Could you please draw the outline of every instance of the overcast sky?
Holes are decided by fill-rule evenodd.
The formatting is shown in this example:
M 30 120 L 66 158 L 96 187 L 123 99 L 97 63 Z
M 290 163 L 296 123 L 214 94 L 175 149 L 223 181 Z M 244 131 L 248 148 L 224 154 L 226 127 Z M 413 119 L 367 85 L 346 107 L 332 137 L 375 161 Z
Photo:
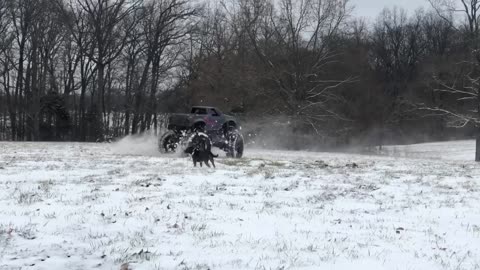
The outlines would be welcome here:
M 397 6 L 402 7 L 411 12 L 420 7 L 429 7 L 428 1 L 424 0 L 351 0 L 351 3 L 355 6 L 354 15 L 359 16 L 365 17 L 369 19 L 375 19 L 378 14 L 386 7 L 392 7 Z

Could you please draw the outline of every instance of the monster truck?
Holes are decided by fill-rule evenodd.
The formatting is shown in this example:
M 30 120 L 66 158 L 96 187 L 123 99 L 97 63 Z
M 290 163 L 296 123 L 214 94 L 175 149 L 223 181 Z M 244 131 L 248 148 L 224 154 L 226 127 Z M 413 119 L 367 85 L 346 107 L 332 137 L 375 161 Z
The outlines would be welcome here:
M 232 116 L 226 115 L 216 108 L 204 106 L 194 106 L 191 110 L 190 114 L 172 114 L 168 120 L 168 131 L 161 136 L 159 140 L 159 150 L 164 153 L 175 152 L 178 148 L 187 146 L 189 138 L 196 133 L 203 133 L 207 135 L 211 141 L 212 145 L 225 151 L 228 157 L 232 157 L 241 158 L 244 150 L 243 137 L 240 132 L 238 123 Z

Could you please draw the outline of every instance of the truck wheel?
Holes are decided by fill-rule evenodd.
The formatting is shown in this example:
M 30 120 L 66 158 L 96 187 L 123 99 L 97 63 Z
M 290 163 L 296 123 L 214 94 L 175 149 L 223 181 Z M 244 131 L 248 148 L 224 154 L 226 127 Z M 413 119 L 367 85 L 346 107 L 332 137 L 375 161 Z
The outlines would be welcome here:
M 227 151 L 227 157 L 241 158 L 243 156 L 244 146 L 244 142 L 243 137 L 239 131 L 237 130 L 232 130 L 228 132 L 227 137 L 228 144 Z
M 171 131 L 167 131 L 159 140 L 159 148 L 160 152 L 165 153 L 170 153 L 175 152 L 178 146 L 180 139 L 178 135 L 175 132 Z

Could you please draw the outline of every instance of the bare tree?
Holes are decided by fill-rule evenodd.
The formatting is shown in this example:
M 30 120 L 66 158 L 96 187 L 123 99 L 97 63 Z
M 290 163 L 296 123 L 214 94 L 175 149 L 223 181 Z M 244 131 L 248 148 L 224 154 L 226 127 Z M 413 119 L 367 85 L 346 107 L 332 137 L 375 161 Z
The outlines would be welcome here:
M 139 23 L 131 29 L 128 38 L 122 58 L 125 71 L 125 86 L 124 109 L 124 134 L 130 134 L 130 127 L 132 124 L 130 118 L 134 109 L 132 93 L 138 89 L 138 82 L 140 75 L 140 64 L 143 60 L 142 55 L 146 48 L 144 40 L 144 30 L 141 24 Z M 125 28 L 129 28 L 130 20 L 138 20 L 133 14 L 126 18 L 126 24 Z M 143 17 L 143 11 L 138 14 Z
M 68 29 L 65 42 L 65 56 L 67 60 L 66 74 L 67 74 L 65 85 L 65 92 L 73 91 L 80 89 L 79 105 L 77 118 L 78 123 L 76 131 L 76 139 L 83 140 L 90 140 L 93 132 L 89 124 L 91 122 L 87 114 L 87 92 L 96 72 L 96 67 L 94 61 L 88 56 L 93 54 L 94 47 L 93 44 L 94 39 L 90 33 L 88 19 L 86 12 L 78 6 L 75 1 L 65 1 L 57 0 L 57 5 L 58 13 L 61 15 L 62 21 Z M 78 80 L 77 75 L 80 77 Z
M 12 98 L 10 81 L 10 73 L 13 68 L 12 58 L 13 60 L 11 49 L 13 42 L 14 36 L 11 30 L 12 23 L 11 18 L 9 15 L 8 2 L 3 0 L 0 4 L 0 75 L 1 85 L 3 89 L 0 92 L 0 94 L 5 93 L 5 99 L 3 115 L 3 132 L 6 132 L 7 120 L 7 111 L 10 118 L 10 125 L 12 117 L 15 115 L 15 109 L 12 102 Z M 15 137 L 15 133 L 13 130 L 10 135 L 12 141 Z
M 425 52 L 425 40 L 422 34 L 420 14 L 410 19 L 407 18 L 405 10 L 396 8 L 383 10 L 378 18 L 371 35 L 370 48 L 370 63 L 379 84 L 380 91 L 376 94 L 380 97 L 377 106 L 378 112 L 371 117 L 377 120 L 376 127 L 378 134 L 377 143 L 381 146 L 384 140 L 385 133 L 388 125 L 396 127 L 405 115 L 404 108 L 404 101 L 410 84 L 415 78 L 419 64 Z
M 65 30 L 64 26 L 58 22 L 58 16 L 54 11 L 54 7 L 50 1 L 36 1 L 40 4 L 36 9 L 35 17 L 32 24 L 32 31 L 30 39 L 31 48 L 29 58 L 30 63 L 27 72 L 28 76 L 26 82 L 26 101 L 29 105 L 27 111 L 27 138 L 34 140 L 41 140 L 40 127 L 43 121 L 42 111 L 45 104 L 41 104 L 41 98 L 51 92 L 60 93 L 60 83 L 57 78 L 59 67 L 59 52 L 62 47 Z M 51 129 L 57 129 L 54 127 L 48 127 Z
M 467 38 L 467 44 L 466 45 L 470 52 L 469 56 L 463 61 L 456 65 L 463 70 L 463 75 L 452 80 L 446 80 L 437 74 L 433 77 L 437 83 L 434 89 L 435 92 L 448 94 L 453 100 L 457 101 L 457 106 L 452 107 L 440 106 L 422 106 L 422 109 L 448 117 L 450 126 L 459 127 L 464 127 L 470 124 L 474 125 L 477 129 L 476 148 L 475 160 L 480 162 L 480 80 L 480 71 L 479 67 L 480 63 L 480 31 L 480 0 L 433 1 L 429 0 L 432 6 L 443 20 L 453 27 L 457 27 L 458 22 L 454 21 L 454 14 L 462 14 L 465 19 L 463 23 L 459 23 L 463 28 Z
M 160 1 L 152 1 L 145 6 L 145 11 L 142 25 L 145 30 L 145 52 L 144 50 L 145 62 L 141 77 L 134 95 L 134 114 L 132 122 L 132 133 L 136 133 L 138 130 L 143 131 L 150 126 L 152 116 L 156 108 L 155 96 L 158 85 L 160 74 L 169 70 L 174 64 L 178 54 L 165 54 L 169 49 L 172 53 L 171 46 L 176 45 L 175 51 L 181 46 L 179 46 L 188 33 L 188 29 L 182 23 L 197 12 L 190 6 L 186 0 L 162 0 Z M 147 85 L 150 81 L 149 95 L 147 100 Z
M 86 51 L 87 55 L 91 61 L 95 62 L 96 74 L 96 87 L 93 96 L 93 110 L 95 122 L 94 128 L 96 136 L 102 136 L 104 127 L 102 115 L 104 111 L 103 104 L 103 100 L 105 92 L 105 69 L 111 63 L 120 55 L 126 43 L 128 33 L 122 25 L 122 21 L 130 14 L 138 9 L 139 1 L 117 0 L 76 0 L 76 8 L 80 8 L 84 13 L 87 19 L 86 22 L 92 40 L 91 49 Z M 133 21 L 131 27 L 134 26 Z
M 422 32 L 425 33 L 426 44 L 426 50 L 431 53 L 435 55 L 442 56 L 447 54 L 453 43 L 454 39 L 456 35 L 455 30 L 450 24 L 450 23 L 439 17 L 437 13 L 430 11 L 423 17 L 422 22 Z
M 318 123 L 330 119 L 347 120 L 333 109 L 332 105 L 343 102 L 341 96 L 336 94 L 335 90 L 347 83 L 352 82 L 355 78 L 325 78 L 324 76 L 327 66 L 335 61 L 337 53 L 330 43 L 338 33 L 350 10 L 347 0 L 337 1 L 301 0 L 303 1 L 281 0 L 278 12 L 265 2 L 261 7 L 257 1 L 244 5 L 245 25 L 248 29 L 250 38 L 257 54 L 269 70 L 268 75 L 269 79 L 274 82 L 283 101 L 283 105 L 276 107 L 276 113 L 281 113 L 289 116 L 301 123 L 308 125 L 319 133 Z M 268 43 L 276 44 L 271 47 Z
M 27 106 L 24 102 L 26 73 L 25 75 L 25 64 L 27 51 L 28 39 L 32 29 L 32 21 L 34 17 L 37 1 L 23 0 L 21 1 L 10 1 L 10 13 L 12 17 L 14 35 L 18 52 L 18 60 L 14 64 L 16 68 L 17 72 L 15 80 L 15 90 L 13 98 L 11 102 L 14 109 L 10 116 L 12 133 L 14 134 L 12 139 L 24 139 L 25 116 L 24 111 Z

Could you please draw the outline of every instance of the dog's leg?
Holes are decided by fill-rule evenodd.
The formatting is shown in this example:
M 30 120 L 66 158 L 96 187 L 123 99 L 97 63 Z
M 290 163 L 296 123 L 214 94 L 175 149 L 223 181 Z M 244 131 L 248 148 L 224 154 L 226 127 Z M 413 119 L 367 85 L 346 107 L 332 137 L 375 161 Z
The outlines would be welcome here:
M 210 168 L 210 166 L 208 162 L 208 158 L 206 161 L 205 159 L 205 163 L 208 168 Z
M 194 165 L 195 168 L 196 166 L 196 161 L 193 161 Z
M 210 160 L 214 168 L 216 168 L 215 165 L 214 160 L 212 157 Z
M 201 160 L 199 163 L 200 163 L 200 167 L 203 167 Z

